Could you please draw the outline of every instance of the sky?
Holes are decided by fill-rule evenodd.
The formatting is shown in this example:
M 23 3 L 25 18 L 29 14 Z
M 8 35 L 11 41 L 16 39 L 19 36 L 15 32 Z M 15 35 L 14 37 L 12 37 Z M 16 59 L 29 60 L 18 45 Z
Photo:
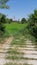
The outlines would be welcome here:
M 27 19 L 29 15 L 29 14 L 33 13 L 34 10 L 37 9 L 37 0 L 10 0 L 7 4 L 11 7 L 8 9 L 0 9 L 0 13 L 2 13 L 6 15 L 7 15 L 7 17 L 17 20 L 19 19 L 26 18 Z

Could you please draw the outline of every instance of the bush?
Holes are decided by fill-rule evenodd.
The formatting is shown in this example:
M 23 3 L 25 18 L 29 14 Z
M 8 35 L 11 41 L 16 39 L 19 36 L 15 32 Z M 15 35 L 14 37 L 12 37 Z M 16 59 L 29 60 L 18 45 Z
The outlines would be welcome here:
M 37 13 L 36 15 L 37 11 L 36 9 L 33 14 L 30 15 L 28 20 L 29 22 L 28 27 L 30 34 L 32 34 L 36 39 L 37 37 Z

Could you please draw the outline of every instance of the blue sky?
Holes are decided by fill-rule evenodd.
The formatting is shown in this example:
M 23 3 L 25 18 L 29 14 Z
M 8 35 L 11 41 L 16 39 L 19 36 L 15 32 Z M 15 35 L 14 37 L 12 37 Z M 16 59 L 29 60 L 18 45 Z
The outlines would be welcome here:
M 10 0 L 8 3 L 8 4 L 10 7 L 10 9 L 0 9 L 0 13 L 4 13 L 5 14 L 10 18 L 20 19 L 24 17 L 27 18 L 29 14 L 33 12 L 35 8 L 36 10 L 37 8 L 37 0 Z

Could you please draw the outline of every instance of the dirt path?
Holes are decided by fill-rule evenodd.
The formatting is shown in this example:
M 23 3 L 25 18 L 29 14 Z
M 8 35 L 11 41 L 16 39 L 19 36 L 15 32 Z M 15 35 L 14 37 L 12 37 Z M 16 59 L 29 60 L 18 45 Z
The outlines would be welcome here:
M 6 62 L 5 58 L 6 54 L 6 53 L 8 50 L 7 49 L 9 48 L 11 41 L 12 43 L 13 37 L 8 37 L 10 38 L 5 39 L 4 45 L 3 43 L 0 47 L 0 65 L 4 65 Z
M 26 51 L 24 57 L 28 58 L 29 59 L 31 60 L 27 60 L 27 63 L 31 65 L 37 65 L 37 51 L 35 49 L 35 45 L 33 45 L 32 41 L 28 40 L 26 42 Z M 37 48 L 36 47 L 36 49 L 37 49 Z
M 25 48 L 21 47 L 18 47 L 17 50 L 19 52 L 21 52 L 25 54 L 21 56 L 25 58 L 26 59 L 17 60 L 19 59 L 15 60 L 17 59 L 13 60 L 8 59 L 10 60 L 5 59 L 5 58 L 7 55 L 6 51 L 7 53 L 9 46 L 10 48 L 10 43 L 12 42 L 13 38 L 14 37 L 10 37 L 6 39 L 4 43 L 4 45 L 3 43 L 0 47 L 0 65 L 3 65 L 7 63 L 16 63 L 17 65 L 21 63 L 21 65 L 25 64 L 24 65 L 27 63 L 29 65 L 37 65 L 37 52 L 34 47 L 36 46 L 34 45 L 33 44 L 30 40 L 26 40 L 26 47 Z M 14 47 L 14 51 L 15 49 L 16 44 Z M 37 49 L 37 48 L 36 47 L 36 49 Z M 15 55 L 16 55 L 16 54 L 15 53 Z M 20 56 L 19 55 L 19 57 L 20 57 Z
M 33 45 L 32 41 L 28 40 L 26 40 L 26 48 L 19 48 L 20 52 L 21 52 L 25 53 L 23 57 L 28 59 L 25 60 L 25 62 L 29 65 L 37 65 L 37 50 L 36 52 L 37 48 L 35 48 L 35 45 Z M 36 50 L 35 51 L 35 49 L 36 49 Z
M 9 59 L 7 60 L 7 63 L 14 63 L 15 64 L 16 63 L 16 65 L 20 65 L 21 64 L 21 65 L 26 65 L 26 62 L 28 65 L 37 65 L 37 52 L 34 47 L 35 47 L 35 45 L 33 45 L 32 41 L 29 40 L 26 40 L 25 44 L 26 43 L 26 47 L 19 47 L 18 45 L 14 45 L 14 46 L 12 46 L 13 49 L 16 50 L 15 48 L 17 47 L 17 50 L 20 53 L 21 52 L 25 54 L 21 56 L 25 59 L 19 59 L 19 60 L 18 59 L 15 59 L 14 60 L 13 59 L 11 60 L 11 59 Z M 20 58 L 20 55 L 18 54 L 18 57 Z M 17 53 L 15 54 L 15 57 Z M 10 56 L 12 56 L 12 54 Z M 36 49 L 37 49 L 37 48 Z M 11 64 L 10 64 L 11 65 Z M 13 64 L 12 65 L 13 65 Z

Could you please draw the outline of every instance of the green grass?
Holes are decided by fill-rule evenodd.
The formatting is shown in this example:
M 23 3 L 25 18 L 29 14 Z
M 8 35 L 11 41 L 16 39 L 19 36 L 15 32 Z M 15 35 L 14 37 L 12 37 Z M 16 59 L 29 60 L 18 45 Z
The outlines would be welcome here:
M 25 39 L 26 40 L 25 38 L 26 37 L 21 34 L 15 36 L 13 41 L 12 41 L 11 46 L 12 48 L 15 44 L 16 49 L 18 47 L 24 47 L 22 48 L 26 47 Z
M 19 48 L 13 48 L 15 49 L 9 48 L 7 53 L 9 54 L 13 54 L 16 55 L 14 54 L 21 55 L 19 54 L 23 55 L 24 53 L 23 52 L 19 52 L 18 49 Z
M 30 40 L 35 41 L 35 38 L 32 36 L 30 34 L 27 28 L 26 28 L 28 24 L 27 23 L 23 24 L 17 23 L 16 22 L 9 24 L 5 24 L 6 29 L 5 27 L 6 31 L 5 36 L 7 37 L 8 36 L 15 35 L 16 37 L 22 34 L 24 34 L 22 35 L 26 37 L 24 38 L 29 38 Z
M 12 56 L 9 55 L 6 59 L 15 60 L 20 60 L 24 59 L 25 61 L 25 58 L 21 56 L 21 57 L 16 55 Z
M 13 23 L 9 24 L 5 24 L 6 28 L 6 32 L 8 32 L 8 34 L 15 34 L 19 31 L 27 26 L 27 24 L 22 24 L 16 23 Z

